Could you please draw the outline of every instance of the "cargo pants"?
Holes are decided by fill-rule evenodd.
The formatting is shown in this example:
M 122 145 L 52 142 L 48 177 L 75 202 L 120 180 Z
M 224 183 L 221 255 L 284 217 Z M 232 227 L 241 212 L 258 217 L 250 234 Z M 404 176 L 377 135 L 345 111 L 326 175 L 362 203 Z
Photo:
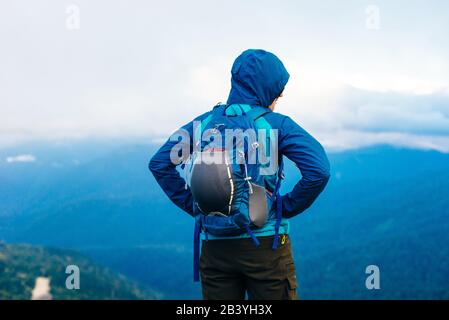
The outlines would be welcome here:
M 296 272 L 292 254 L 291 239 L 286 235 L 280 235 L 277 250 L 272 249 L 274 237 L 259 237 L 260 246 L 256 247 L 251 239 L 232 239 L 203 241 L 200 262 L 200 270 L 203 299 L 208 300 L 242 300 L 246 297 L 250 300 L 294 300 L 298 298 Z

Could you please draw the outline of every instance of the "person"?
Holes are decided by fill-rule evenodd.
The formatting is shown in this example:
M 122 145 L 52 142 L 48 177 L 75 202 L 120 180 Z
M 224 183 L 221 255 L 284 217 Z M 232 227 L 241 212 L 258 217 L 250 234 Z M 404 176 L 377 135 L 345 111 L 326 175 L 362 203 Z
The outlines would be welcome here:
M 289 220 L 310 207 L 325 187 L 330 177 L 330 164 L 321 144 L 289 117 L 274 111 L 288 81 L 289 73 L 277 56 L 264 50 L 249 49 L 243 52 L 235 61 L 232 67 L 231 88 L 226 106 L 244 105 L 267 108 L 267 113 L 262 116 L 274 130 L 278 130 L 278 154 L 281 159 L 285 156 L 297 166 L 302 176 L 291 191 L 280 197 L 281 219 L 280 224 L 276 230 L 276 219 L 272 214 L 263 226 L 252 230 L 259 243 L 256 247 L 247 232 L 240 235 L 216 237 L 209 235 L 207 240 L 203 238 L 199 265 L 203 298 L 217 300 L 226 299 L 239 300 L 247 298 L 253 300 L 276 299 L 298 299 L 296 272 L 292 251 Z M 159 185 L 170 199 L 180 208 L 191 215 L 195 216 L 193 195 L 185 180 L 177 169 L 178 163 L 173 163 L 171 153 L 178 140 L 169 139 L 156 153 L 151 159 L 149 167 Z M 274 193 L 275 175 L 265 177 L 265 187 L 268 193 Z M 194 120 L 182 127 L 183 132 L 193 136 Z M 212 110 L 194 119 L 200 122 L 208 117 Z M 277 249 L 273 250 L 272 241 L 277 241 Z M 276 231 L 280 235 L 275 239 Z

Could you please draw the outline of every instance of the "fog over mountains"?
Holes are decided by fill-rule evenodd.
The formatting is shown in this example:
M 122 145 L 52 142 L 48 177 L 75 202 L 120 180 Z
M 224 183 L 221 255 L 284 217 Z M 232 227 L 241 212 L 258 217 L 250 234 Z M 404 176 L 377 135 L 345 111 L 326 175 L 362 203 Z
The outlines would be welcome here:
M 193 220 L 170 202 L 157 185 L 147 168 L 148 161 L 157 146 L 139 143 L 121 142 L 81 142 L 75 143 L 43 144 L 31 144 L 0 150 L 0 238 L 8 243 L 27 243 L 68 249 L 81 252 L 100 264 L 123 274 L 147 288 L 158 292 L 167 298 L 200 298 L 199 285 L 192 282 L 192 244 Z M 298 275 L 300 296 L 305 299 L 333 298 L 348 299 L 407 298 L 449 298 L 449 284 L 447 280 L 449 269 L 449 174 L 449 155 L 437 152 L 378 146 L 370 148 L 329 154 L 332 167 L 332 176 L 328 187 L 311 209 L 293 219 L 291 232 Z M 365 286 L 365 268 L 372 264 L 379 266 L 381 274 L 381 290 L 367 290 Z M 296 168 L 288 163 L 282 192 L 288 191 L 300 176 Z M 7 161 L 8 157 L 17 159 L 21 155 L 30 155 L 23 161 Z

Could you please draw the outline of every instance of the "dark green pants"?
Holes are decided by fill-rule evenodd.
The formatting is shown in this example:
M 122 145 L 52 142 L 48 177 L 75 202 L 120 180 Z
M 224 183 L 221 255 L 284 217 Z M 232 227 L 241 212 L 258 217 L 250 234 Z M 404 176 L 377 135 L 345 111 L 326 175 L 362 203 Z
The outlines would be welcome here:
M 297 289 L 296 273 L 292 253 L 291 243 L 288 236 L 280 235 L 278 249 L 272 250 L 273 237 L 259 237 L 260 246 L 256 248 L 251 239 L 208 240 L 202 242 L 202 252 L 200 262 L 200 268 L 203 298 L 207 300 L 221 300 L 225 299 L 236 300 L 244 300 L 245 292 L 250 300 L 279 300 L 283 299 L 290 300 L 297 299 L 296 287 Z

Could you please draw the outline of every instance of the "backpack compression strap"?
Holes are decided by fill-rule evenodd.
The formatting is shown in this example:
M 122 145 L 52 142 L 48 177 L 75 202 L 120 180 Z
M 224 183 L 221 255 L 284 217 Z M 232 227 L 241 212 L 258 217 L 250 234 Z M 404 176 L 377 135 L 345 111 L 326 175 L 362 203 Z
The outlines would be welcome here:
M 281 161 L 279 165 L 277 176 L 277 180 L 275 188 L 273 194 L 275 197 L 275 202 L 273 202 L 273 205 L 276 205 L 276 217 L 275 232 L 275 236 L 273 242 L 272 248 L 274 251 L 277 247 L 279 239 L 279 232 L 280 226 L 282 219 L 282 200 L 280 194 L 280 189 L 281 181 L 283 178 L 283 162 L 281 158 Z
M 282 219 L 282 200 L 280 194 L 280 189 L 281 181 L 283 178 L 283 163 L 281 158 L 277 174 L 277 179 L 275 187 L 273 194 L 275 198 L 273 204 L 276 208 L 276 213 L 275 234 L 273 242 L 272 248 L 274 251 L 277 247 L 279 239 L 279 232 L 280 226 Z M 260 128 L 271 129 L 272 127 L 268 122 L 263 116 L 273 111 L 270 110 L 270 109 L 257 106 L 246 112 L 249 117 L 255 122 L 257 127 Z M 270 139 L 272 138 L 270 132 Z
M 269 108 L 262 107 L 258 106 L 255 106 L 250 109 L 251 110 L 246 111 L 247 116 L 248 116 L 255 122 L 260 118 L 269 113 L 272 112 Z M 271 129 L 271 126 L 270 127 Z
M 229 106 L 226 110 L 227 115 L 241 115 L 244 113 L 253 121 L 258 129 L 262 129 L 271 130 L 272 126 L 263 116 L 273 111 L 268 108 L 257 106 L 253 106 L 237 104 Z M 273 206 L 276 210 L 275 234 L 272 247 L 273 251 L 277 248 L 279 239 L 279 233 L 280 225 L 282 221 L 282 202 L 280 194 L 280 189 L 281 181 L 283 178 L 283 163 L 281 159 L 277 173 L 277 179 L 275 187 L 273 194 L 274 197 Z M 258 242 L 255 236 L 249 228 L 247 228 L 248 233 L 251 237 L 258 247 Z M 267 137 L 267 142 L 270 139 L 275 139 L 270 131 L 269 138 Z
M 200 240 L 202 216 L 199 217 L 197 217 L 195 222 L 194 229 L 194 243 L 193 247 L 194 251 L 193 258 L 193 270 L 194 282 L 198 282 L 199 280 L 199 260 L 200 252 L 199 254 L 200 246 Z

